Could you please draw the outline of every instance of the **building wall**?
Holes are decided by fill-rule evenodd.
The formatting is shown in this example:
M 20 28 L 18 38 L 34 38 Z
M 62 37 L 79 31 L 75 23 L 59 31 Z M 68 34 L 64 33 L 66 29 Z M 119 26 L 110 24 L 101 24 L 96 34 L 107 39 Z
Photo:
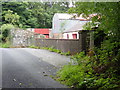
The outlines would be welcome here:
M 60 27 L 59 24 L 59 18 L 56 14 L 53 16 L 52 27 L 52 33 L 58 33 L 59 27 Z
M 71 32 L 67 33 L 63 33 L 63 39 L 74 39 L 73 34 L 76 34 L 77 36 L 76 40 L 77 39 L 79 39 L 79 35 L 78 32 Z
M 55 14 L 53 17 L 52 25 L 52 29 L 50 37 L 56 39 L 61 39 L 61 33 L 62 33 L 66 30 L 67 30 L 71 28 L 75 25 L 80 22 L 80 20 L 76 20 L 72 19 L 74 20 L 70 19 L 60 19 L 58 14 Z M 58 34 L 58 36 L 54 36 L 54 34 Z M 59 36 L 60 36 L 60 37 L 59 38 Z M 62 36 L 62 38 L 63 38 L 63 37 Z

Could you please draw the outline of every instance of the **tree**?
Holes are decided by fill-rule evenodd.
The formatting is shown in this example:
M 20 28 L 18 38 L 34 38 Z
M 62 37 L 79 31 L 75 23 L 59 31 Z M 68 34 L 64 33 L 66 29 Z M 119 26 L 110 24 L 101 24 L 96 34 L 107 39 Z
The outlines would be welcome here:
M 7 42 L 7 38 L 8 40 L 10 36 L 10 30 L 15 28 L 14 25 L 10 24 L 3 24 L 0 29 L 1 35 L 0 37 L 3 42 Z
M 53 3 L 47 2 L 42 3 L 40 2 L 2 2 L 2 26 L 1 26 L 3 30 L 2 33 L 4 35 L 0 36 L 4 42 L 5 40 L 6 42 L 6 39 L 9 35 L 8 36 L 9 32 L 9 31 L 7 27 L 13 26 L 14 25 L 16 27 L 25 29 L 26 28 L 52 28 L 52 19 L 54 14 L 58 12 L 66 12 L 68 9 L 68 3 L 62 2 L 57 2 Z M 5 27 L 6 29 L 3 28 Z
M 5 24 L 10 22 L 11 23 L 13 22 L 9 20 L 13 19 L 9 16 L 15 16 L 15 18 L 19 16 L 19 22 L 15 22 L 14 24 L 16 24 L 21 28 L 51 28 L 52 26 L 52 18 L 54 14 L 54 13 L 61 12 L 66 12 L 68 8 L 67 5 L 68 7 L 68 3 L 62 2 L 57 2 L 53 3 L 47 2 L 42 3 L 40 2 L 2 2 L 2 23 Z M 6 19 L 5 17 L 6 15 Z M 10 12 L 11 11 L 13 12 Z
M 89 80 L 92 78 L 94 80 L 89 83 L 89 81 L 87 83 L 81 84 L 81 87 L 89 87 L 101 88 L 99 87 L 110 88 L 119 87 L 120 81 L 120 60 L 120 22 L 119 24 L 120 16 L 120 11 L 119 13 L 120 6 L 120 2 L 79 2 L 75 3 L 75 5 L 76 6 L 69 9 L 69 13 L 77 13 L 78 15 L 83 14 L 85 18 L 86 17 L 87 17 L 91 14 L 97 14 L 97 16 L 95 16 L 92 18 L 91 19 L 92 23 L 91 25 L 95 23 L 95 22 L 99 22 L 100 24 L 98 28 L 96 29 L 95 34 L 95 43 L 96 41 L 101 42 L 98 46 L 98 43 L 94 49 L 94 53 L 95 55 L 89 59 L 90 63 L 86 64 L 90 67 L 91 67 L 92 71 L 90 75 L 92 76 L 88 77 L 83 77 L 88 79 Z M 88 71 L 84 71 L 85 76 L 90 74 L 86 72 L 90 72 L 88 69 Z M 85 81 L 81 81 L 79 82 L 83 82 Z M 78 56 L 80 57 L 79 54 Z M 111 83 L 108 82 L 110 81 Z
M 77 6 L 69 9 L 70 14 L 71 12 L 74 13 L 78 13 L 78 15 L 82 14 L 83 12 L 85 17 L 86 15 L 86 17 L 90 14 L 96 13 L 99 15 L 97 16 L 91 19 L 93 23 L 96 22 L 100 22 L 101 24 L 99 27 L 99 29 L 104 31 L 104 33 L 106 33 L 108 38 L 114 39 L 114 38 L 118 40 L 119 40 L 120 33 L 119 32 L 118 34 L 120 25 L 119 22 L 120 17 L 119 13 L 120 3 L 118 2 L 88 2 L 90 3 L 85 2 L 81 3 L 83 2 L 77 2 L 75 5 Z M 98 20 L 98 16 L 101 18 L 99 19 Z
M 18 13 L 13 14 L 13 11 L 9 10 L 7 12 L 6 10 L 4 17 L 6 21 L 10 24 L 17 25 L 19 21 L 20 16 L 18 15 L 16 14 Z

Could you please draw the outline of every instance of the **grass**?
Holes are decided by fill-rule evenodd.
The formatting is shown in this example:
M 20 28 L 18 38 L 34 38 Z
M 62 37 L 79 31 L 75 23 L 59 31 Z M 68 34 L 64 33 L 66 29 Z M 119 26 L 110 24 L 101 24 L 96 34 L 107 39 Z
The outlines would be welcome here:
M 29 46 L 29 48 L 42 49 L 48 50 L 52 52 L 55 52 L 62 55 L 69 56 L 70 54 L 69 50 L 68 52 L 63 52 L 57 49 L 55 49 L 52 47 L 39 47 L 32 45 L 33 46 Z
M 10 46 L 10 42 L 5 42 L 7 43 L 0 43 L 0 47 L 3 48 L 10 48 L 11 44 Z
M 29 48 L 40 49 L 39 47 L 32 45 L 27 48 Z

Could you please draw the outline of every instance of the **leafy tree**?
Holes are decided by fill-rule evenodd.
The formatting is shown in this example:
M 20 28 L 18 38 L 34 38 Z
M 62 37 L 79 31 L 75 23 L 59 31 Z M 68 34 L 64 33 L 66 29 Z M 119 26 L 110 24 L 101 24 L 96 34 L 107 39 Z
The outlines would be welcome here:
M 15 25 L 9 24 L 3 24 L 0 29 L 1 34 L 2 33 L 0 37 L 4 43 L 5 42 L 8 41 L 10 36 L 10 30 L 16 27 L 13 26 Z
M 97 13 L 97 16 L 96 16 L 92 18 L 91 17 L 92 23 L 99 22 L 100 22 L 99 28 L 96 30 L 95 35 L 95 42 L 97 38 L 97 41 L 99 37 L 99 39 L 102 38 L 103 38 L 104 42 L 103 43 L 102 41 L 103 45 L 101 45 L 102 48 L 103 46 L 105 50 L 106 49 L 108 51 L 113 50 L 115 54 L 116 53 L 120 52 L 119 51 L 120 39 L 119 40 L 120 36 L 120 32 L 119 34 L 120 30 L 120 25 L 119 21 L 120 19 L 119 10 L 120 6 L 120 2 L 91 2 L 93 3 L 89 2 L 90 3 L 85 2 L 81 3 L 83 2 L 77 2 L 75 5 L 77 6 L 70 9 L 69 8 L 69 12 L 79 13 L 78 14 L 78 15 L 82 13 L 83 13 L 85 17 L 87 17 L 91 14 Z M 111 45 L 114 47 L 107 47 L 105 48 L 104 43 L 105 44 L 111 46 Z M 108 41 L 105 41 L 106 40 Z
M 97 16 L 95 16 L 92 18 L 91 19 L 92 23 L 88 25 L 92 25 L 96 22 L 99 22 L 100 24 L 98 28 L 96 29 L 95 34 L 95 42 L 98 41 L 97 43 L 99 42 L 99 46 L 98 43 L 96 46 L 93 51 L 95 55 L 89 57 L 89 56 L 81 53 L 76 55 L 72 57 L 77 63 L 79 65 L 71 65 L 64 67 L 60 73 L 60 80 L 64 82 L 69 85 L 73 85 L 73 87 L 93 88 L 99 89 L 104 88 L 115 88 L 115 87 L 119 88 L 120 84 L 120 42 L 120 22 L 119 24 L 120 16 L 120 11 L 119 13 L 120 6 L 120 2 L 79 2 L 75 3 L 75 5 L 76 6 L 69 9 L 69 13 L 77 13 L 78 15 L 83 14 L 86 18 L 91 14 L 97 14 Z M 73 72 L 78 68 L 82 68 L 80 69 L 78 69 L 77 72 Z
M 114 40 L 114 39 L 117 40 L 115 39 L 119 40 L 120 33 L 119 32 L 119 28 L 120 26 L 119 21 L 120 17 L 119 13 L 120 3 L 118 2 L 88 2 L 90 3 L 84 2 L 78 2 L 74 5 L 76 5 L 76 7 L 71 8 L 70 7 L 69 12 L 76 13 L 78 13 L 78 15 L 82 14 L 83 12 L 85 17 L 86 15 L 86 17 L 90 14 L 98 13 L 96 14 L 99 14 L 95 17 L 91 19 L 93 23 L 95 22 L 99 22 L 102 24 L 100 25 L 98 30 L 102 30 L 107 36 L 106 37 L 111 39 Z M 97 18 L 100 17 L 100 19 Z
M 67 11 L 69 7 L 68 8 L 68 3 L 62 2 L 54 2 L 56 3 L 52 2 L 53 3 L 47 2 L 43 3 L 39 2 L 2 2 L 2 27 L 1 25 L 2 32 L 1 30 L 2 34 L 1 36 L 0 36 L 3 41 L 7 41 L 6 40 L 9 35 L 9 32 L 10 28 L 8 27 L 13 27 L 14 24 L 15 27 L 24 28 L 52 28 L 52 20 L 54 13 L 61 12 L 65 12 Z
M 4 15 L 6 21 L 10 24 L 10 23 L 14 25 L 18 23 L 19 21 L 20 16 L 18 15 L 16 14 L 18 13 L 13 14 L 13 11 L 9 10 L 5 12 L 7 13 Z
M 15 17 L 17 13 L 18 16 L 19 14 L 19 22 L 15 23 L 16 24 L 21 28 L 51 28 L 52 26 L 52 18 L 54 14 L 54 13 L 61 12 L 66 12 L 68 8 L 68 3 L 62 2 L 58 2 L 54 3 L 53 1 L 53 3 L 47 2 L 43 3 L 39 2 L 2 2 L 2 12 L 3 10 L 2 16 L 2 20 L 3 24 L 9 23 L 10 21 L 8 23 L 8 19 L 7 17 L 9 16 L 11 16 L 7 14 L 7 16 L 6 16 L 6 11 L 8 14 L 8 11 L 14 11 L 12 13 L 12 17 L 14 13 Z M 5 15 L 6 17 L 7 18 L 7 19 L 5 19 Z M 9 13 L 10 14 L 10 12 Z

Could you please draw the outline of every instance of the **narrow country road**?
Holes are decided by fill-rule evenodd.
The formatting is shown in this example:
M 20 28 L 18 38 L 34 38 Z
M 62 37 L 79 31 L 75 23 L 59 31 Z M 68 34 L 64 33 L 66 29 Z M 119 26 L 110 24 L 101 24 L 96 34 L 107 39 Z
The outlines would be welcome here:
M 53 52 L 50 52 L 46 50 L 37 49 L 23 48 L 0 48 L 2 56 L 2 88 L 67 88 L 67 87 L 54 80 L 49 76 L 54 75 L 61 65 L 63 65 L 69 62 L 70 58 L 65 56 L 60 55 Z

